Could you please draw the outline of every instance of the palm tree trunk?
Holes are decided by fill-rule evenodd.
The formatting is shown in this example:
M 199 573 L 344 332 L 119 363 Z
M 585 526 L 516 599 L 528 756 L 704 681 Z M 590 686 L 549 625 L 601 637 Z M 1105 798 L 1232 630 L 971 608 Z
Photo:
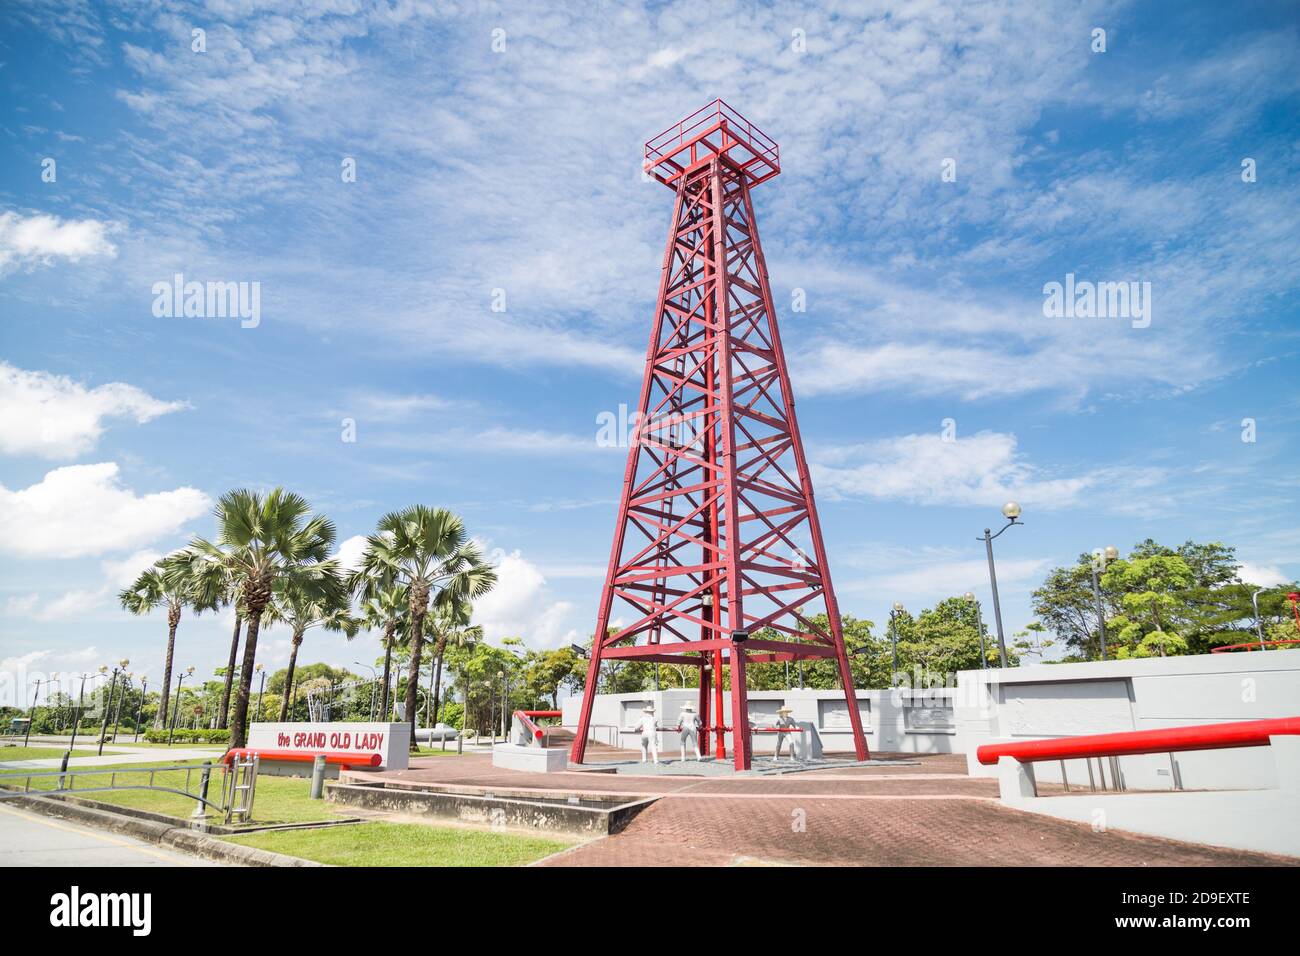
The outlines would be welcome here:
M 246 621 L 244 654 L 236 696 L 234 714 L 231 724 L 231 748 L 243 748 L 247 741 L 247 719 L 251 688 L 256 659 L 257 643 L 260 627 L 261 609 L 251 610 Z
M 166 726 L 166 719 L 169 706 L 171 677 L 172 674 L 175 638 L 181 614 L 179 606 L 169 606 L 168 617 L 168 623 L 169 629 L 160 702 L 158 712 L 155 716 L 155 726 L 160 728 Z
M 303 636 L 301 632 L 295 632 L 292 639 L 292 649 L 287 671 L 284 693 L 282 700 L 279 721 L 284 723 L 287 719 L 288 708 L 293 688 L 293 682 L 296 665 L 296 659 Z
M 237 614 L 235 620 L 234 631 L 229 652 L 219 716 L 217 725 L 218 729 L 226 729 L 228 722 L 229 708 L 242 622 L 241 617 Z
M 386 629 L 384 640 L 385 650 L 383 672 L 383 683 L 382 702 L 380 710 L 381 722 L 388 722 L 390 711 L 392 636 L 393 628 L 390 624 Z
M 414 753 L 418 748 L 415 735 L 416 725 L 416 707 L 418 692 L 419 670 L 422 645 L 422 629 L 424 613 L 414 613 L 411 618 L 411 656 L 406 695 L 406 715 L 410 725 L 410 751 Z

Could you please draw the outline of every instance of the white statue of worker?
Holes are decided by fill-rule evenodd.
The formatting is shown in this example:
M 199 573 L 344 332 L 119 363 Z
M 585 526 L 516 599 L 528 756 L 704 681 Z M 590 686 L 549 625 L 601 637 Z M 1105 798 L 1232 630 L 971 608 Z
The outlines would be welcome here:
M 783 744 L 788 740 L 790 748 L 790 760 L 797 760 L 799 755 L 801 732 L 798 722 L 791 716 L 792 709 L 784 705 L 777 710 L 778 717 L 773 726 L 778 730 L 774 760 L 778 760 L 781 756 Z
M 649 755 L 655 764 L 659 764 L 658 745 L 658 730 L 654 706 L 651 702 L 643 708 L 643 716 L 635 731 L 640 734 L 641 762 L 645 763 Z
M 702 728 L 702 724 L 692 705 L 686 704 L 681 709 L 677 729 L 679 735 L 681 760 L 685 761 L 688 741 L 694 750 L 696 761 L 702 760 L 699 744 L 699 734 Z

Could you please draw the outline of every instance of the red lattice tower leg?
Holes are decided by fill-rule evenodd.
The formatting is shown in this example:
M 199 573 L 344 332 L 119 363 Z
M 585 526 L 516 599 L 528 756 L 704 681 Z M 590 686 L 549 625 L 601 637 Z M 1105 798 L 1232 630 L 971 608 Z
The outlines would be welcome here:
M 858 759 L 868 757 L 844 643 L 751 198 L 751 189 L 779 173 L 779 147 L 719 99 L 646 144 L 645 169 L 675 192 L 674 211 L 663 262 L 657 308 L 604 589 L 571 760 L 582 763 L 602 661 L 628 659 L 700 666 L 699 712 L 718 758 L 726 757 L 726 734 L 730 732 L 736 769 L 749 769 L 751 755 L 745 675 L 747 663 L 830 657 L 837 661 Z M 723 708 L 724 668 L 730 672 L 731 712 Z M 830 625 L 823 629 L 812 619 L 823 611 Z

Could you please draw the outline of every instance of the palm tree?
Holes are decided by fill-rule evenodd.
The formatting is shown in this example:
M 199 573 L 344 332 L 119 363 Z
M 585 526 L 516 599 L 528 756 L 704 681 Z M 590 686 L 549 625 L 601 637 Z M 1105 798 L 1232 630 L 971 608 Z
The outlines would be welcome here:
M 323 563 L 329 567 L 322 576 L 307 583 L 288 578 L 275 591 L 272 601 L 267 607 L 265 616 L 268 621 L 286 624 L 292 631 L 292 646 L 279 717 L 282 722 L 287 719 L 289 705 L 292 698 L 294 676 L 298 651 L 307 630 L 316 627 L 345 634 L 350 638 L 358 632 L 361 622 L 352 616 L 348 591 L 339 572 L 337 561 L 332 560 Z
M 189 566 L 182 551 L 162 558 L 140 574 L 132 584 L 118 594 L 119 604 L 129 612 L 138 616 L 147 614 L 158 608 L 165 607 L 167 611 L 168 635 L 159 708 L 155 716 L 155 727 L 163 726 L 168 711 L 176 634 L 184 606 L 189 605 L 198 613 L 216 607 L 210 595 L 204 593 L 199 581 L 188 573 Z
M 223 494 L 215 510 L 218 526 L 215 542 L 197 537 L 188 548 L 196 564 L 208 564 L 219 568 L 237 592 L 245 626 L 245 645 L 231 728 L 231 747 L 243 747 L 246 742 L 248 708 L 259 634 L 263 616 L 276 590 L 292 584 L 308 588 L 329 577 L 337 578 L 337 565 L 328 559 L 337 535 L 333 523 L 325 516 L 312 514 L 309 504 L 300 496 L 278 487 L 266 494 L 244 489 Z
M 395 585 L 386 585 L 382 580 L 362 575 L 353 575 L 349 581 L 352 589 L 358 591 L 361 601 L 360 613 L 367 629 L 382 629 L 384 652 L 382 703 L 379 711 L 385 721 L 390 711 L 391 660 L 394 644 L 404 637 L 405 614 L 409 606 L 409 597 L 406 587 Z
M 485 562 L 477 546 L 469 539 L 461 519 L 449 511 L 414 504 L 400 512 L 389 513 L 379 520 L 376 533 L 369 536 L 356 577 L 361 575 L 407 587 L 411 658 L 406 693 L 406 715 L 411 724 L 410 745 L 412 751 L 416 750 L 415 723 L 420 662 L 424 621 L 430 607 L 472 599 L 489 591 L 496 582 L 495 570 Z
M 430 627 L 431 633 L 436 636 L 434 655 L 434 690 L 432 704 L 431 727 L 436 725 L 440 709 L 441 675 L 445 651 L 449 643 L 454 647 L 465 648 L 482 641 L 484 636 L 481 626 L 470 626 L 471 608 L 468 602 L 458 601 L 437 609 Z
M 181 553 L 189 564 L 186 571 L 207 603 L 215 607 L 235 607 L 235 622 L 224 676 L 221 702 L 218 714 L 217 728 L 224 729 L 228 726 L 230 704 L 241 633 L 242 619 L 239 595 L 239 582 L 230 575 L 225 564 L 219 564 L 196 559 L 194 554 L 187 550 Z

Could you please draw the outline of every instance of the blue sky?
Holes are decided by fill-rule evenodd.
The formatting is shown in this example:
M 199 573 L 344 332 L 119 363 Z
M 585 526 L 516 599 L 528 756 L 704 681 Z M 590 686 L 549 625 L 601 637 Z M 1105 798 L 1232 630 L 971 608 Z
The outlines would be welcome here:
M 212 530 L 211 501 L 230 487 L 289 485 L 337 520 L 342 540 L 367 533 L 380 513 L 416 501 L 455 508 L 500 563 L 502 585 L 476 612 L 490 634 L 558 646 L 593 627 L 625 452 L 597 446 L 597 417 L 635 400 L 672 196 L 639 174 L 642 142 L 719 95 L 781 143 L 783 174 L 754 193 L 840 604 L 845 613 L 882 621 L 894 599 L 918 609 L 970 588 L 988 602 L 980 533 L 1008 497 L 1024 503 L 1026 524 L 997 541 L 1008 631 L 1030 622 L 1029 593 L 1048 569 L 1101 545 L 1216 538 L 1237 546 L 1248 578 L 1265 585 L 1300 575 L 1294 493 L 1300 413 L 1296 392 L 1300 35 L 1296 4 L 962 3 L 956 13 L 937 3 L 468 5 L 260 0 L 116 4 L 54 0 L 9 4 L 0 15 L 0 656 L 9 689 L 27 673 L 82 670 L 122 656 L 158 676 L 166 622 L 126 617 L 114 593 L 150 559 Z M 180 272 L 189 280 L 260 283 L 260 320 L 155 317 L 153 285 Z M 1043 287 L 1070 274 L 1091 282 L 1150 282 L 1152 319 L 1045 317 Z M 182 622 L 176 663 L 207 673 L 224 660 L 230 620 L 211 616 Z M 371 660 L 379 641 L 310 634 L 305 660 Z M 261 657 L 273 668 L 287 659 L 287 634 L 270 630 Z M 356 442 L 342 441 L 343 419 L 356 420 Z

